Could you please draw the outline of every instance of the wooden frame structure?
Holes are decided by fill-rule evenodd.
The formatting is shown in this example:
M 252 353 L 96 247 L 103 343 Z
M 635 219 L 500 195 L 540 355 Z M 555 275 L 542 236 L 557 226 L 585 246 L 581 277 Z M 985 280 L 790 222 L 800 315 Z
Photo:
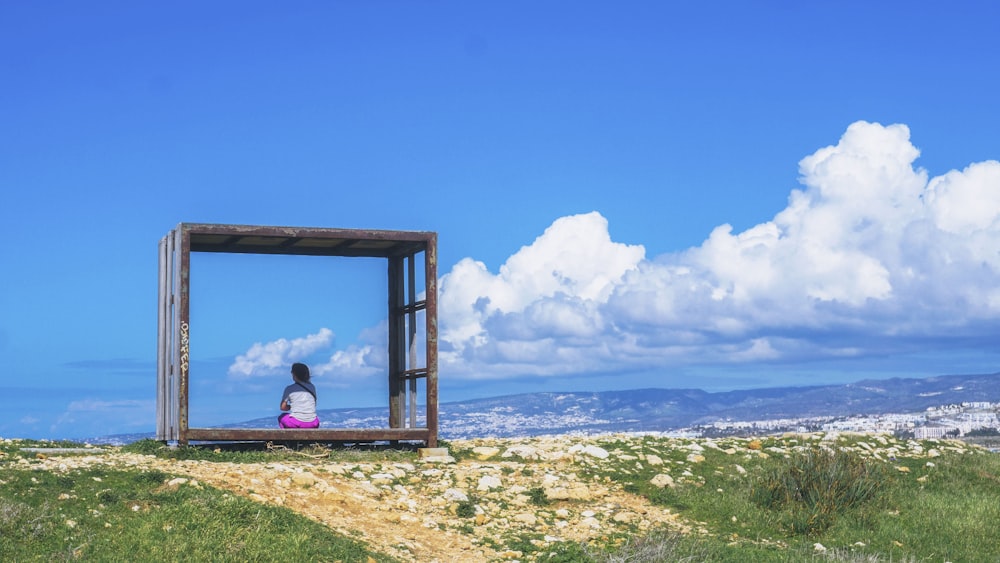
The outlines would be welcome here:
M 159 246 L 159 290 L 157 392 L 157 439 L 185 444 L 190 441 L 299 440 L 320 442 L 421 441 L 431 448 L 436 447 L 438 434 L 437 333 L 437 233 L 427 232 L 181 223 L 161 240 Z M 388 265 L 388 427 L 363 429 L 339 428 L 299 429 L 263 428 L 257 429 L 191 428 L 188 423 L 191 327 L 190 322 L 191 252 L 239 253 L 386 258 Z M 417 301 L 416 259 L 423 253 L 423 300 Z M 424 426 L 418 426 L 418 383 L 425 381 Z M 417 313 L 423 311 L 423 355 L 417 348 L 418 338 Z

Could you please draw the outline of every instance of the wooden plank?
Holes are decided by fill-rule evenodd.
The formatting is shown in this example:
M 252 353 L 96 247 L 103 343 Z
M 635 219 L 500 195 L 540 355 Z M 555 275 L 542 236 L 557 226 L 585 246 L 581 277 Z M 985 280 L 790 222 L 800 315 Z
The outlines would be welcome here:
M 188 440 L 215 441 L 259 441 L 263 440 L 278 441 L 286 440 L 344 442 L 393 441 L 403 440 L 428 442 L 430 431 L 426 428 L 388 428 L 366 429 L 332 428 L 306 429 L 243 428 L 239 429 L 207 428 L 188 428 L 186 432 Z
M 426 390 L 426 425 L 431 432 L 426 445 L 430 448 L 437 447 L 438 423 L 438 313 L 437 286 L 437 233 L 432 233 L 427 242 L 424 254 L 425 299 L 426 303 L 425 316 L 426 360 L 425 364 L 427 369 Z
M 409 311 L 407 315 L 407 333 L 408 347 L 407 354 L 409 358 L 408 369 L 417 369 L 416 330 L 416 312 L 411 305 L 416 302 L 415 273 L 415 254 L 406 257 L 407 271 L 407 278 L 406 285 L 408 290 L 406 304 Z M 417 383 L 415 378 L 410 378 L 409 383 L 409 427 L 417 427 Z
M 168 352 L 167 325 L 167 320 L 169 297 L 167 280 L 169 275 L 167 253 L 167 241 L 168 235 L 159 241 L 158 296 L 157 354 L 156 436 L 157 440 L 168 440 L 172 439 L 168 434 L 169 413 L 167 378 L 167 356 Z
M 174 440 L 179 438 L 180 426 L 180 383 L 177 371 L 179 354 L 177 333 L 179 293 L 180 288 L 179 251 L 180 230 L 175 228 L 168 241 L 168 259 L 170 275 L 170 300 L 168 304 L 168 339 L 169 346 L 167 359 L 168 363 L 168 392 L 170 409 L 169 416 L 169 439 Z
M 406 354 L 404 329 L 405 324 L 403 315 L 398 312 L 404 301 L 403 257 L 389 257 L 388 262 L 388 355 L 389 427 L 394 428 L 404 427 L 405 391 L 403 380 L 400 376 L 405 369 Z
M 178 380 L 178 429 L 179 441 L 183 444 L 189 439 L 186 435 L 189 417 L 189 388 L 190 346 L 190 237 L 184 229 L 177 229 L 176 251 L 178 255 L 178 277 L 176 291 L 177 299 L 174 304 L 175 338 L 174 347 L 177 352 L 177 362 L 174 367 Z

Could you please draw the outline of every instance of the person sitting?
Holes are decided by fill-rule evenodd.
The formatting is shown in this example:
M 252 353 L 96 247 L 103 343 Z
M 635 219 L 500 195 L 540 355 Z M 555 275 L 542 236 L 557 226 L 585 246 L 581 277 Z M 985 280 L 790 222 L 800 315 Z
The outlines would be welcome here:
M 315 387 L 310 381 L 310 374 L 308 366 L 302 363 L 294 363 L 291 367 L 293 383 L 284 389 L 279 409 L 285 412 L 278 417 L 279 427 L 284 428 L 318 428 L 321 424 L 316 412 L 317 399 Z

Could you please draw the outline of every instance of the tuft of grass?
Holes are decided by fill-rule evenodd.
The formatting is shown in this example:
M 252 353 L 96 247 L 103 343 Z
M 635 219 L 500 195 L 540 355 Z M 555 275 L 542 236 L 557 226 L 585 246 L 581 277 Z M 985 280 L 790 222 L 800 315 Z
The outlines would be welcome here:
M 814 536 L 830 528 L 839 516 L 878 499 L 885 490 L 891 477 L 883 463 L 873 461 L 849 452 L 820 450 L 797 454 L 764 472 L 751 489 L 750 500 L 761 507 L 780 513 L 782 523 L 792 535 Z
M 598 553 L 590 555 L 595 563 L 628 563 L 651 562 L 694 563 L 713 560 L 712 548 L 707 545 L 691 541 L 678 533 L 659 531 L 646 536 L 629 539 L 623 546 L 609 553 Z
M 528 498 L 531 503 L 537 506 L 546 506 L 551 504 L 551 500 L 546 496 L 544 488 L 540 487 L 535 487 L 528 490 L 527 493 Z
M 456 515 L 460 518 L 471 518 L 475 517 L 476 513 L 475 502 L 471 500 L 459 502 L 456 508 Z

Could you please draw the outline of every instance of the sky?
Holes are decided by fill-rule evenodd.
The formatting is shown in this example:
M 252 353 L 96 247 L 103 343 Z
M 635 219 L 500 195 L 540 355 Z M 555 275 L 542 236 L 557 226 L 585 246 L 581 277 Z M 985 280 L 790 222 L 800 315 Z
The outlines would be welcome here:
M 667 388 L 720 390 L 1000 371 L 1000 39 L 994 28 L 1000 11 L 993 2 L 672 2 L 230 1 L 213 2 L 3 2 L 0 14 L 0 437 L 78 438 L 155 430 L 158 241 L 180 222 L 435 231 L 438 237 L 441 402 L 526 392 Z M 208 426 L 275 415 L 291 361 L 310 363 L 323 408 L 386 405 L 385 262 L 377 259 L 202 254 L 192 255 L 191 426 Z

